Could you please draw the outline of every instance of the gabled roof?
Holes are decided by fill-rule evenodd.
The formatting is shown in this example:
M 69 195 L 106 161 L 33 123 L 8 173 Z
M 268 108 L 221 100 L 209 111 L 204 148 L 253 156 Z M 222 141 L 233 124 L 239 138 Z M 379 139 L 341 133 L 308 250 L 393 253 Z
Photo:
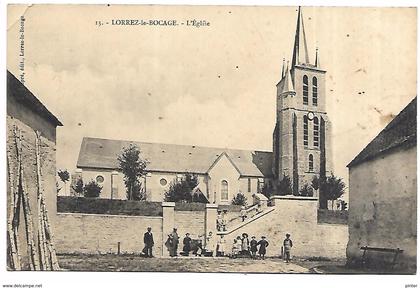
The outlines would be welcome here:
M 34 96 L 32 92 L 28 89 L 11 73 L 7 70 L 7 97 L 13 98 L 19 103 L 26 106 L 29 109 L 38 114 L 42 117 L 56 126 L 63 126 L 63 124 L 44 106 L 36 96 Z
M 127 146 L 131 143 L 135 144 L 140 148 L 142 157 L 146 159 L 150 162 L 147 166 L 147 171 L 156 171 L 178 173 L 183 173 L 187 172 L 201 174 L 206 174 L 209 169 L 220 156 L 225 153 L 239 171 L 241 176 L 260 177 L 271 177 L 272 156 L 272 152 L 262 151 L 254 151 L 234 149 L 217 148 L 196 146 L 140 142 L 84 137 L 82 142 L 77 165 L 78 168 L 85 168 L 118 169 L 117 155 L 121 153 L 122 148 Z
M 379 133 L 348 165 L 349 168 L 368 160 L 372 159 L 389 150 L 404 145 L 416 145 L 416 135 L 417 125 L 416 120 L 417 112 L 416 97 Z

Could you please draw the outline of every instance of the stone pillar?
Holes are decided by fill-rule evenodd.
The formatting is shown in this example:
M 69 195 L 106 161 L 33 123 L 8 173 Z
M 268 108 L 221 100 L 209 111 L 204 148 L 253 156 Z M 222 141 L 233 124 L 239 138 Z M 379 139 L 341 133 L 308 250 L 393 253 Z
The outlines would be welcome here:
M 217 233 L 217 227 L 216 223 L 217 217 L 217 210 L 218 206 L 215 204 L 206 204 L 205 217 L 205 232 L 207 236 L 210 231 L 211 231 L 214 236 L 215 237 Z
M 166 240 L 167 242 L 168 235 L 172 232 L 174 227 L 175 227 L 175 210 L 174 212 L 175 203 L 173 202 L 162 202 L 162 256 L 169 256 L 169 252 L 166 246 L 165 245 Z

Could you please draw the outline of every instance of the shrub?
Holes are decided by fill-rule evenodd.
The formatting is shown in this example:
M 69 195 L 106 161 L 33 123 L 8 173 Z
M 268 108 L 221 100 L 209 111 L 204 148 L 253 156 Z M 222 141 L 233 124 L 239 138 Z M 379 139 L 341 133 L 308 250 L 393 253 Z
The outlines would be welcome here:
M 244 194 L 243 194 L 239 192 L 232 200 L 232 204 L 234 205 L 238 205 L 245 206 L 247 205 L 247 199 Z
M 95 198 L 99 197 L 100 193 L 101 193 L 102 187 L 95 182 L 97 181 L 92 180 L 84 186 L 84 196 L 86 197 Z
M 313 188 L 307 184 L 305 184 L 301 189 L 299 193 L 300 196 L 305 196 L 312 197 L 313 195 Z
M 291 195 L 292 193 L 292 187 L 291 180 L 289 176 L 284 174 L 283 177 L 283 179 L 278 183 L 276 194 L 279 195 Z
M 84 184 L 82 178 L 78 178 L 74 184 L 72 186 L 71 192 L 72 196 L 83 196 L 84 194 Z
M 165 193 L 165 201 L 174 202 L 186 202 L 190 203 L 193 202 L 197 202 L 208 203 L 207 199 L 203 196 L 195 195 L 193 198 L 193 189 L 198 186 L 199 183 L 197 175 L 188 173 L 180 180 L 176 180 L 171 182 L 169 189 Z

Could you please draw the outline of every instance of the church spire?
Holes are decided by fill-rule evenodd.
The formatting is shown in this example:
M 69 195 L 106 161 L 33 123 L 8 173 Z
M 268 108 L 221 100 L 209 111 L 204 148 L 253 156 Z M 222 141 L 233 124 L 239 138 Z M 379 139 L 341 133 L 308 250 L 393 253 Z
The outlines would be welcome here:
M 292 79 L 289 68 L 289 61 L 287 61 L 287 64 L 284 76 L 284 83 L 282 88 L 281 93 L 295 93 L 294 87 L 292 81 Z
M 298 9 L 298 14 L 296 30 L 295 39 L 293 50 L 292 65 L 292 70 L 295 65 L 304 64 L 309 64 L 309 58 L 307 46 L 305 30 L 304 27 L 302 11 L 300 5 Z
M 283 79 L 285 75 L 285 58 L 283 58 L 282 69 L 281 75 L 281 79 Z
M 320 68 L 320 64 L 318 52 L 318 47 L 316 47 L 315 63 L 315 67 Z

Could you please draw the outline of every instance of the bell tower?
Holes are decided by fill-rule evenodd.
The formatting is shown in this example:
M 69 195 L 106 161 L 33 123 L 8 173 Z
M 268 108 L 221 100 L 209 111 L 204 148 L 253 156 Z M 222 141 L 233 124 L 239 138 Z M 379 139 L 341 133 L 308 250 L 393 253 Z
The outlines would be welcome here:
M 286 174 L 291 179 L 294 195 L 298 195 L 305 184 L 310 185 L 314 177 L 322 178 L 329 174 L 331 170 L 330 136 L 331 130 L 331 124 L 326 113 L 326 97 L 325 78 L 326 70 L 321 69 L 318 48 L 315 52 L 315 60 L 312 64 L 309 57 L 303 18 L 302 10 L 299 6 L 298 12 L 292 59 L 290 64 L 283 59 L 283 65 L 281 79 L 277 85 L 277 95 L 276 123 L 273 135 L 273 173 L 278 183 Z

